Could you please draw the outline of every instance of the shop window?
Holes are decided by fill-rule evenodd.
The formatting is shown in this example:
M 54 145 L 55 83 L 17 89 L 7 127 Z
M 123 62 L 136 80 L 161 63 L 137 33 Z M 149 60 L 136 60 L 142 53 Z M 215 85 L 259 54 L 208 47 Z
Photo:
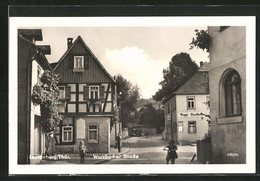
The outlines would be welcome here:
M 88 141 L 91 142 L 98 142 L 98 126 L 95 124 L 91 124 L 93 125 L 89 125 L 88 128 Z
M 187 109 L 195 109 L 195 97 L 193 97 L 189 96 L 188 98 L 187 96 Z
M 194 121 L 189 121 L 188 124 L 188 133 L 191 134 L 195 134 L 196 132 L 196 122 Z
M 72 142 L 73 140 L 73 127 L 71 126 L 62 126 L 62 141 L 65 142 Z

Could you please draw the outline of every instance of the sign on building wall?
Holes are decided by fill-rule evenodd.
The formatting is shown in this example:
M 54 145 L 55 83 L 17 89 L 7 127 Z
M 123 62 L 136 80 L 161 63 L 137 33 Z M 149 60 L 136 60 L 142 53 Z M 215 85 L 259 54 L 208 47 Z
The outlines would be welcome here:
M 185 112 L 187 113 L 180 112 L 179 115 L 179 117 L 200 117 L 205 116 L 205 113 L 201 112 Z

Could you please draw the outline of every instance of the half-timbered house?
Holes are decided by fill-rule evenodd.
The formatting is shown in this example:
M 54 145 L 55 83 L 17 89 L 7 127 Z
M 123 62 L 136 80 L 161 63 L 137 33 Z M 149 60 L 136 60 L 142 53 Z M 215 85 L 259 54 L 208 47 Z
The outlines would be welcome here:
M 63 119 L 55 133 L 56 145 L 56 152 L 77 152 L 78 146 L 80 141 L 84 141 L 87 148 L 87 152 L 91 152 L 95 153 L 100 152 L 106 153 L 109 152 L 110 146 L 110 126 L 112 122 L 114 109 L 116 102 L 116 90 L 115 81 L 112 76 L 108 73 L 79 35 L 74 42 L 72 38 L 67 38 L 67 50 L 57 63 L 52 64 L 55 73 L 59 75 L 60 79 L 59 85 L 60 93 L 60 99 L 59 112 L 63 115 Z

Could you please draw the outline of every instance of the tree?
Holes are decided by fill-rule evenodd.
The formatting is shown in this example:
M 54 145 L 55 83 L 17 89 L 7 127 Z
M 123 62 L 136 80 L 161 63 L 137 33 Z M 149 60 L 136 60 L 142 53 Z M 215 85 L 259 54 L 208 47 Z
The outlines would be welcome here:
M 208 53 L 209 51 L 209 49 L 210 37 L 207 30 L 199 30 L 195 29 L 196 35 L 195 39 L 193 36 L 192 41 L 189 45 L 190 45 L 190 49 L 193 49 L 195 47 L 202 49 L 204 52 L 205 48 Z
M 159 101 L 163 100 L 165 98 L 173 92 L 175 91 L 181 86 L 195 73 L 198 68 L 198 66 L 191 58 L 189 54 L 185 53 L 180 53 L 173 56 L 173 57 L 169 63 L 169 67 L 165 69 L 163 69 L 163 76 L 164 80 L 159 83 L 159 84 L 163 87 L 157 91 L 153 97 L 154 100 Z
M 140 122 L 141 124 L 153 126 L 157 128 L 157 133 L 159 133 L 161 127 L 164 127 L 165 120 L 164 119 L 164 114 L 163 110 L 160 109 L 156 110 L 151 103 L 149 103 L 145 105 L 140 109 L 139 116 Z
M 125 127 L 128 125 L 126 124 L 132 122 L 135 116 L 136 112 L 135 104 L 140 98 L 139 89 L 137 85 L 133 86 L 131 82 L 127 80 L 121 75 L 117 75 L 116 77 L 117 93 L 118 94 L 122 97 L 121 108 L 121 114 L 122 126 Z
M 59 89 L 57 85 L 59 81 L 59 77 L 51 71 L 46 70 L 43 74 L 41 78 L 41 82 L 37 84 L 33 87 L 32 100 L 34 105 L 40 105 L 41 115 L 40 126 L 45 133 L 49 132 L 54 131 L 57 126 L 62 118 L 59 114 L 58 106 L 59 100 Z

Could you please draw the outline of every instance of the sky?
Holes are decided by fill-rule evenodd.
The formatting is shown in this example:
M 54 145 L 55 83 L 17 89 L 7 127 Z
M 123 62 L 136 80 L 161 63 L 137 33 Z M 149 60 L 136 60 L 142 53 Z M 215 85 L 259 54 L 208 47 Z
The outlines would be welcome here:
M 39 45 L 51 45 L 51 55 L 46 56 L 50 63 L 56 62 L 60 59 L 67 49 L 67 38 L 73 38 L 73 42 L 78 36 L 81 36 L 87 45 L 110 74 L 112 76 L 120 74 L 134 85 L 138 85 L 142 98 L 151 98 L 161 87 L 158 83 L 163 80 L 163 69 L 167 68 L 172 57 L 177 54 L 183 52 L 190 54 L 191 58 L 199 65 L 199 61 L 208 62 L 209 60 L 207 52 L 195 48 L 191 50 L 189 44 L 195 35 L 194 29 L 207 29 L 207 27 L 187 27 L 189 26 L 181 27 L 168 26 L 152 27 L 139 26 L 135 27 L 106 27 L 108 26 L 102 27 L 36 27 L 42 29 L 43 40 L 35 43 Z

